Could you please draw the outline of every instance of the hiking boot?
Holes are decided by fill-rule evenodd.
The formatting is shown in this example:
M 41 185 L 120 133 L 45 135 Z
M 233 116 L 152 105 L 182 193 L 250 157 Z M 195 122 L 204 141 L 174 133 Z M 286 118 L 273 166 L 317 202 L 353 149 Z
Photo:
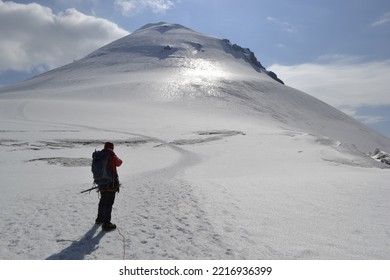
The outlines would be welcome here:
M 103 224 L 103 220 L 102 220 L 98 218 L 95 220 L 95 224 L 100 225 L 98 224 Z
M 106 223 L 108 224 L 103 224 L 102 226 L 102 230 L 105 231 L 111 231 L 116 229 L 116 225 L 111 223 Z

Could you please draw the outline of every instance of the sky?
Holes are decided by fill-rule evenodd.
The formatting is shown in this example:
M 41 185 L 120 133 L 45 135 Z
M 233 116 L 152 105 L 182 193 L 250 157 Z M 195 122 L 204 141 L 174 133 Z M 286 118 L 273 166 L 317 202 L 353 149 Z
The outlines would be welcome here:
M 320 99 L 390 137 L 390 50 L 390 0 L 184 0 L 64 0 L 0 1 L 0 86 L 12 85 L 54 68 L 61 66 L 83 57 L 106 44 L 127 35 L 148 23 L 167 22 L 180 24 L 199 32 L 227 39 L 254 52 L 259 61 L 269 70 L 274 71 L 287 85 L 303 91 Z

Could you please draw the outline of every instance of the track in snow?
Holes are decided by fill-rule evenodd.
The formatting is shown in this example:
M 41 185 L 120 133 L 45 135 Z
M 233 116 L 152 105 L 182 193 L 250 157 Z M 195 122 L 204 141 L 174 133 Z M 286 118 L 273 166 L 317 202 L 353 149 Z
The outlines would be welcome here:
M 200 158 L 195 154 L 176 145 L 154 137 L 121 130 L 102 129 L 95 127 L 65 123 L 41 122 L 47 125 L 60 126 L 75 129 L 85 129 L 136 136 L 169 148 L 175 153 L 179 154 L 179 159 L 170 166 L 140 174 L 135 177 L 122 178 L 121 182 L 126 186 L 117 196 L 113 212 L 113 222 L 117 223 L 118 227 L 125 238 L 125 259 L 178 259 L 184 257 L 190 259 L 225 259 L 234 257 L 234 252 L 223 243 L 222 236 L 215 233 L 212 225 L 207 218 L 207 213 L 203 211 L 198 197 L 193 193 L 193 187 L 183 179 L 180 174 L 200 162 Z M 74 240 L 59 252 L 47 257 L 51 259 L 96 258 L 92 255 L 108 254 L 114 258 L 120 258 L 118 243 L 122 242 L 117 233 L 101 234 L 98 227 L 94 226 L 78 240 Z M 102 253 L 97 250 L 111 250 L 105 246 L 99 247 L 99 243 L 105 238 L 114 238 L 116 243 L 115 252 Z M 20 108 L 18 115 L 28 122 Z M 57 242 L 67 242 L 58 237 Z

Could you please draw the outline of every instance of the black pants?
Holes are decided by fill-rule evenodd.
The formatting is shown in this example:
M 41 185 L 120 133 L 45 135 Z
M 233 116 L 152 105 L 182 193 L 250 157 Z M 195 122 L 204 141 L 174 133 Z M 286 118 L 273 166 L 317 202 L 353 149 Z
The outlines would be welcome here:
M 100 192 L 100 196 L 101 195 L 98 207 L 98 215 L 97 219 L 103 221 L 103 224 L 107 224 L 111 222 L 111 217 L 112 207 L 114 203 L 116 193 L 114 192 L 104 191 L 106 192 Z

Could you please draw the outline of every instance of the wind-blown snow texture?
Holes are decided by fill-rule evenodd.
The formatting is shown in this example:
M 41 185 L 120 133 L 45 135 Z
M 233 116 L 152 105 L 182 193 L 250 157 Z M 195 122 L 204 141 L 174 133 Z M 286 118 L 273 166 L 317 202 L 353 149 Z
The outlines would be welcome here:
M 375 149 L 390 152 L 390 140 L 326 104 L 306 94 L 277 82 L 275 75 L 266 71 L 249 50 L 233 45 L 228 41 L 198 33 L 179 25 L 161 23 L 147 25 L 130 35 L 101 48 L 84 58 L 12 87 L 0 89 L 0 164 L 2 194 L 0 198 L 1 222 L 0 259 L 340 259 L 390 259 L 390 171 L 387 165 L 370 157 L 369 153 Z M 120 231 L 104 233 L 94 224 L 98 199 L 98 193 L 78 194 L 92 185 L 91 154 L 108 140 L 115 142 L 115 150 L 125 163 L 118 169 L 123 187 L 114 204 L 113 219 Z

